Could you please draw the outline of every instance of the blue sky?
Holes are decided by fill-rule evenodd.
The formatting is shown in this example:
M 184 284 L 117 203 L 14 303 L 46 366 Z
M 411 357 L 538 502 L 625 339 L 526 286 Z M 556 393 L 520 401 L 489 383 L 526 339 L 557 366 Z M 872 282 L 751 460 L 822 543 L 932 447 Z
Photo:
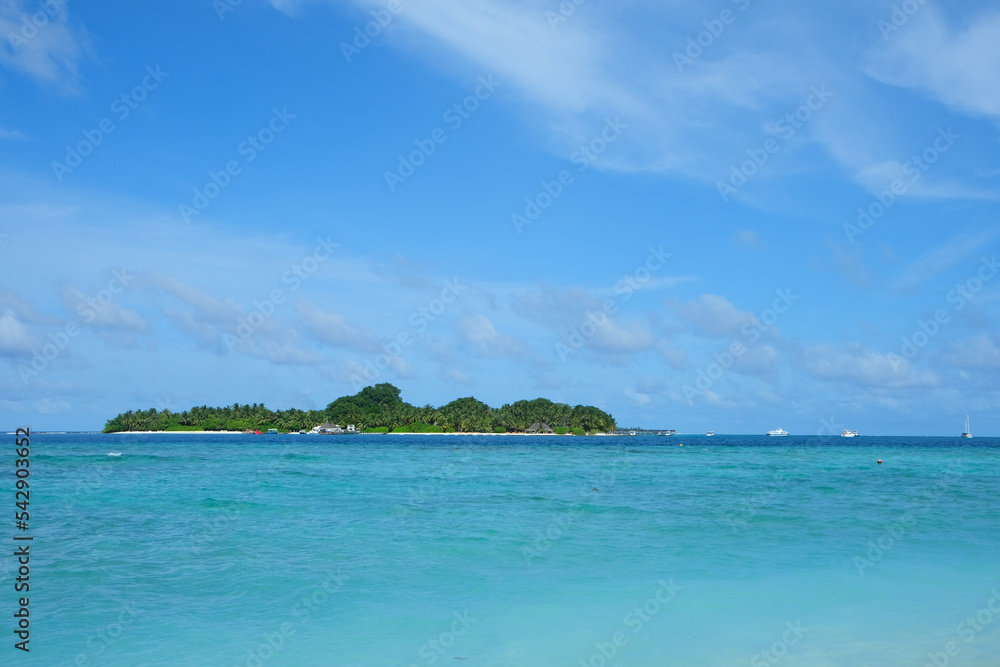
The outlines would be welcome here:
M 804 435 L 856 427 L 869 434 L 958 434 L 968 411 L 977 435 L 1000 432 L 999 268 L 1000 9 L 988 2 L 849 2 L 806 6 L 788 1 L 651 2 L 417 1 L 177 0 L 134 4 L 1 0 L 0 5 L 0 399 L 4 428 L 95 429 L 124 409 L 262 402 L 274 408 L 315 408 L 371 382 L 393 382 L 416 405 L 473 395 L 493 405 L 536 396 L 606 408 L 624 425 L 754 434 L 778 426 Z

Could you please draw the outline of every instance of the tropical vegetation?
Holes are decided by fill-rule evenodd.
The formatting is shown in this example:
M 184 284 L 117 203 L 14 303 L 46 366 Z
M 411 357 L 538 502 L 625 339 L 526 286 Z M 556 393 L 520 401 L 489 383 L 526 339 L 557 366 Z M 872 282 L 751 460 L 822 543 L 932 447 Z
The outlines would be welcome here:
M 178 413 L 154 409 L 124 412 L 107 421 L 104 433 L 132 431 L 235 431 L 277 429 L 283 431 L 307 430 L 324 423 L 353 424 L 359 431 L 376 433 L 397 432 L 435 433 L 448 432 L 524 432 L 537 423 L 549 424 L 557 433 L 571 433 L 575 435 L 613 431 L 617 427 L 611 415 L 593 406 L 571 406 L 541 398 L 520 401 L 494 408 L 472 397 L 460 398 L 440 407 L 428 405 L 418 407 L 403 401 L 398 388 L 387 382 L 364 388 L 357 394 L 336 399 L 323 410 L 306 411 L 295 409 L 273 411 L 261 404 L 234 405 L 217 408 L 202 406 Z

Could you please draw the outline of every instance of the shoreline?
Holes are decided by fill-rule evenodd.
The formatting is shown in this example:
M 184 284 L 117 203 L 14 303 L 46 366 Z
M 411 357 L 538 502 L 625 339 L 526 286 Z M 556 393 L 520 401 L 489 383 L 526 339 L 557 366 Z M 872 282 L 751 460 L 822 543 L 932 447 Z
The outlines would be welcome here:
M 570 433 L 561 435 L 553 433 L 520 433 L 462 432 L 440 433 L 435 432 L 425 433 L 404 432 L 384 433 L 366 433 L 358 432 L 350 436 L 359 435 L 404 435 L 415 436 L 419 435 L 434 436 L 510 436 L 533 437 L 620 437 L 615 434 L 599 433 L 588 436 L 574 436 Z M 242 435 L 268 435 L 264 433 L 257 434 L 238 431 L 203 431 L 122 431 L 110 433 L 96 432 L 105 435 L 150 434 L 168 434 L 172 435 L 195 434 Z M 330 437 L 344 436 L 349 434 L 303 434 L 296 432 L 278 433 L 277 435 L 310 435 Z

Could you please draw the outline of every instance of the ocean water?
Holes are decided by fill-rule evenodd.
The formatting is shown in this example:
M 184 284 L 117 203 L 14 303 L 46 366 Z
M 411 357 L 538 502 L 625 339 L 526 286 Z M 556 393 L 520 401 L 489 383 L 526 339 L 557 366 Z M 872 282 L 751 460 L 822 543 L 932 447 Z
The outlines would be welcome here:
M 759 666 L 1000 665 L 1000 439 L 687 437 L 561 438 L 393 436 L 34 435 L 32 441 L 31 654 L 15 651 L 9 629 L 0 664 L 63 666 L 427 666 Z M 0 560 L 0 611 L 12 630 L 14 564 L 6 549 Z M 13 498 L 13 477 L 7 474 L 3 497 Z M 13 471 L 9 447 L 0 462 Z

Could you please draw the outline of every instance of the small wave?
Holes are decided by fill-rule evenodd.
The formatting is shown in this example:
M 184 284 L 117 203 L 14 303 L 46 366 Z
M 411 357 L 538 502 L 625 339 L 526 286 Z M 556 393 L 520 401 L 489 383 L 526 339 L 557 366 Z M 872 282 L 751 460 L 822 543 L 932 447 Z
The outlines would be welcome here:
M 120 452 L 109 452 L 106 454 L 107 456 L 118 457 L 122 455 L 122 453 Z

